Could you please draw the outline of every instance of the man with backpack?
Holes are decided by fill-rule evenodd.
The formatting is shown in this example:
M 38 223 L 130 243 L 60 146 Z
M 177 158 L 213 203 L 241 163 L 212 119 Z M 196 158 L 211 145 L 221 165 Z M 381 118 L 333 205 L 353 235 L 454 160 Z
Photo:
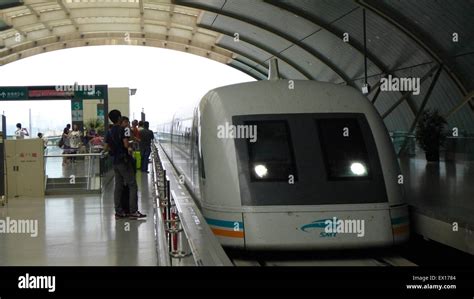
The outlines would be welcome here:
M 114 198 L 115 208 L 115 215 L 116 219 L 128 218 L 137 219 L 146 217 L 146 215 L 139 212 L 138 209 L 138 189 L 136 181 L 133 159 L 131 154 L 133 149 L 129 146 L 129 140 L 131 137 L 131 131 L 129 127 L 122 127 L 121 125 L 122 119 L 121 112 L 117 110 L 111 110 L 108 115 L 113 124 L 112 128 L 107 133 L 105 141 L 106 143 L 106 150 L 109 150 L 110 155 L 113 157 L 113 163 L 115 182 Z M 121 202 L 124 185 L 127 185 L 129 190 L 129 205 L 130 213 L 126 214 Z

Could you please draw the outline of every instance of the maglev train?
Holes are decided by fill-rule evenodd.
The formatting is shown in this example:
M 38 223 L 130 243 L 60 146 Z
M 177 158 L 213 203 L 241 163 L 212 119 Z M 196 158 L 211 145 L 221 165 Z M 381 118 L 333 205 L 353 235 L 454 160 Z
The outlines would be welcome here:
M 162 147 L 200 208 L 210 227 L 223 246 L 252 250 L 294 250 L 364 248 L 395 245 L 406 241 L 409 236 L 409 221 L 407 205 L 403 198 L 399 167 L 391 140 L 381 117 L 368 99 L 352 87 L 307 80 L 270 80 L 225 86 L 209 91 L 195 108 L 174 115 L 172 122 L 159 126 L 158 135 Z

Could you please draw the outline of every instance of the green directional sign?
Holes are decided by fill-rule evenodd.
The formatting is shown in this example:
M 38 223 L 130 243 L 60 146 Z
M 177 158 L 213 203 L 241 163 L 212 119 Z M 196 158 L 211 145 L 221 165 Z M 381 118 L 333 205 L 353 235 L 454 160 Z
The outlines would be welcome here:
M 83 110 L 83 104 L 82 100 L 72 100 L 71 103 L 71 110 L 75 111 L 78 110 Z
M 105 88 L 101 86 L 93 86 L 95 87 L 90 90 L 85 90 L 75 91 L 75 97 L 79 98 L 88 99 L 103 99 L 105 95 Z
M 27 100 L 28 98 L 28 89 L 25 87 L 0 87 L 0 101 L 3 100 Z
M 83 120 L 83 111 L 81 110 L 75 110 L 71 112 L 72 121 L 75 122 L 82 122 Z
M 104 104 L 99 104 L 101 103 L 97 104 L 97 117 L 102 118 L 104 117 Z
M 82 122 L 83 120 L 83 103 L 82 99 L 72 99 L 71 102 L 71 117 L 73 122 Z

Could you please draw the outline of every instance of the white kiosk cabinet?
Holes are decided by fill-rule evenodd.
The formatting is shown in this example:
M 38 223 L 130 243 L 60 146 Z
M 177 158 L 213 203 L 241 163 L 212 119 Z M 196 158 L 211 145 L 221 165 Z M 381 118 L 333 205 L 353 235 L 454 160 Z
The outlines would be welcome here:
M 7 188 L 7 197 L 10 199 L 19 196 L 44 197 L 45 191 L 44 154 L 43 139 L 36 139 L 5 140 L 6 166 Z

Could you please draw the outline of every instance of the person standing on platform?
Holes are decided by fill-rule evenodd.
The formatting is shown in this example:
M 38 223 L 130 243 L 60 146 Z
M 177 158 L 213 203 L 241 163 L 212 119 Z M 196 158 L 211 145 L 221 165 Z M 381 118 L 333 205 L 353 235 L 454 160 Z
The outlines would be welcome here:
M 130 122 L 128 117 L 126 116 L 122 116 L 121 119 L 121 124 L 122 128 L 128 132 L 129 132 L 130 136 L 129 143 L 129 148 L 131 148 L 132 152 L 132 160 L 134 167 L 135 172 L 138 167 L 137 164 L 139 161 L 140 157 L 136 157 L 134 154 L 134 151 L 133 130 L 130 126 Z
M 94 137 L 91 139 L 90 144 L 93 146 L 103 146 L 103 137 L 96 133 Z
M 73 154 L 77 154 L 82 142 L 81 139 L 81 132 L 80 132 L 78 127 L 77 124 L 73 124 L 73 129 L 69 134 L 70 150 L 71 148 L 70 153 Z M 72 157 L 71 160 L 74 163 L 76 159 L 76 157 Z
M 17 129 L 15 132 L 16 139 L 23 139 L 26 137 L 24 136 L 29 136 L 29 133 L 27 129 L 22 127 L 21 123 L 17 123 L 16 125 Z
M 143 130 L 140 131 L 140 148 L 142 160 L 141 167 L 141 171 L 143 172 L 148 173 L 148 167 L 149 159 L 151 152 L 151 143 L 154 138 L 154 134 L 153 133 L 149 128 L 149 122 L 145 121 Z
M 64 134 L 69 134 L 71 127 L 70 123 L 69 125 L 68 123 L 65 128 L 63 130 L 63 134 L 66 133 Z
M 63 129 L 63 133 L 61 137 L 60 143 L 59 143 L 61 148 L 63 149 L 63 155 L 66 154 L 70 154 L 70 144 L 69 131 L 68 126 L 70 127 L 70 125 L 68 125 Z M 69 163 L 70 159 L 69 157 L 63 157 L 63 161 L 62 165 L 65 166 Z
M 38 138 L 42 139 L 44 147 L 44 150 L 48 149 L 47 148 L 48 139 L 47 138 L 43 133 L 40 132 L 37 134 Z
M 128 217 L 132 219 L 137 219 L 146 217 L 146 215 L 139 212 L 138 209 L 138 191 L 132 157 L 131 153 L 132 149 L 129 145 L 129 140 L 131 137 L 130 127 L 123 128 L 121 125 L 122 121 L 121 112 L 118 110 L 111 110 L 108 115 L 109 119 L 113 122 L 113 126 L 107 133 L 105 141 L 106 143 L 106 151 L 108 150 L 113 158 L 113 163 L 115 183 L 114 197 L 115 211 L 115 215 L 116 219 L 122 219 Z M 127 185 L 129 190 L 129 204 L 130 214 L 125 214 L 121 201 L 124 185 Z
M 134 151 L 138 151 L 139 150 L 139 146 L 140 136 L 138 126 L 138 119 L 137 121 L 136 119 L 132 121 L 132 125 L 133 143 L 133 149 Z

